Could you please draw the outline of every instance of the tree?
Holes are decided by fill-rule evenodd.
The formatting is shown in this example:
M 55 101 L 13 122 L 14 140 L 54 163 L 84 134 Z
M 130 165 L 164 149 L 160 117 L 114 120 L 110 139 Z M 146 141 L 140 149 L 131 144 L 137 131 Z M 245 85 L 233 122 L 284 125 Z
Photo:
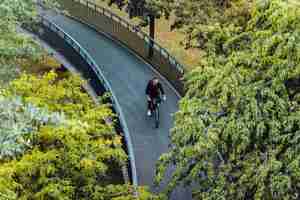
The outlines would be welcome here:
M 300 74 L 300 16 L 299 8 L 288 6 L 287 2 L 282 0 L 267 0 L 256 2 L 253 6 L 252 14 L 245 25 L 241 27 L 237 22 L 227 23 L 227 27 L 219 25 L 213 26 L 210 32 L 208 40 L 205 44 L 207 56 L 203 65 L 187 75 L 186 79 L 188 91 L 180 104 L 180 110 L 175 117 L 175 126 L 171 134 L 172 147 L 169 153 L 163 155 L 160 159 L 157 170 L 157 180 L 161 181 L 168 166 L 175 164 L 176 168 L 168 185 L 168 193 L 178 184 L 183 183 L 194 186 L 194 199 L 298 199 L 300 194 L 299 182 L 300 165 L 299 148 L 300 106 L 299 80 Z

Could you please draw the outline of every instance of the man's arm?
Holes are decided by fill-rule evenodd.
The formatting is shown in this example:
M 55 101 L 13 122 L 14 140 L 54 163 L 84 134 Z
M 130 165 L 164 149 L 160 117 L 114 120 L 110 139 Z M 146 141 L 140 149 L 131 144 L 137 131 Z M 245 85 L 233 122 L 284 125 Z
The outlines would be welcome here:
M 165 93 L 161 83 L 157 83 L 159 84 L 158 87 L 159 85 L 159 89 L 162 95 L 165 95 Z
M 162 95 L 163 100 L 166 101 L 166 96 L 163 88 L 161 83 L 159 83 L 159 88 Z

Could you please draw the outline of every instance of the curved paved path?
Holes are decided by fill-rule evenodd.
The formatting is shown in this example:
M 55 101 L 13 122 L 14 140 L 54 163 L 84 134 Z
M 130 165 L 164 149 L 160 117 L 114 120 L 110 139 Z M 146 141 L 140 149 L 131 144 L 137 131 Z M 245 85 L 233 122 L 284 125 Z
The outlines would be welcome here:
M 173 124 L 172 114 L 176 112 L 178 108 L 177 106 L 179 98 L 164 79 L 160 79 L 165 89 L 167 97 L 167 101 L 161 105 L 161 124 L 159 129 L 154 129 L 154 122 L 146 117 L 146 107 L 145 88 L 148 80 L 157 75 L 153 72 L 151 68 L 140 59 L 125 48 L 93 30 L 85 25 L 64 16 L 48 13 L 46 17 L 54 22 L 77 41 L 93 58 L 99 66 L 103 66 L 102 71 L 110 83 L 113 90 L 120 104 L 122 110 L 129 130 L 136 162 L 138 185 L 146 185 L 150 187 L 152 191 L 158 190 L 153 185 L 153 180 L 155 172 L 155 164 L 160 155 L 168 150 L 169 138 L 168 139 L 169 131 Z M 179 187 L 172 195 L 171 199 L 178 200 L 187 200 L 191 199 L 190 192 Z

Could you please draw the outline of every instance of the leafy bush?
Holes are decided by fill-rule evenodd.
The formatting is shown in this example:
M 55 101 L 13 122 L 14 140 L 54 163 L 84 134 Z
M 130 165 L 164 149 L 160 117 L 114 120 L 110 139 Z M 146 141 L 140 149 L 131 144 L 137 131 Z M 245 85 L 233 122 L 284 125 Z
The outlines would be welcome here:
M 123 165 L 127 163 L 127 156 L 122 147 L 121 137 L 115 132 L 114 123 L 110 124 L 105 123 L 108 118 L 114 119 L 114 115 L 108 105 L 103 104 L 95 105 L 89 96 L 84 91 L 82 87 L 83 81 L 78 77 L 71 76 L 65 79 L 59 79 L 56 73 L 50 72 L 40 76 L 25 74 L 15 80 L 2 93 L 5 97 L 3 105 L 11 104 L 10 115 L 12 119 L 18 119 L 19 112 L 26 113 L 20 116 L 30 116 L 37 128 L 34 127 L 35 138 L 31 142 L 31 148 L 22 155 L 12 160 L 3 160 L 0 166 L 0 199 L 62 199 L 66 200 L 89 199 L 97 200 L 102 199 L 128 200 L 135 198 L 133 186 L 124 184 L 120 178 L 121 174 L 120 170 Z M 160 199 L 143 188 L 138 188 L 141 200 Z M 22 99 L 13 101 L 10 103 L 5 101 L 14 95 L 22 96 Z M 31 127 L 26 123 L 24 131 Z M 46 114 L 53 111 L 52 115 Z M 63 115 L 56 114 L 63 113 Z
M 19 61 L 17 60 L 21 59 L 36 60 L 44 53 L 41 48 L 32 38 L 27 35 L 21 33 L 18 29 L 20 25 L 25 24 L 30 24 L 37 19 L 37 6 L 35 0 L 30 0 L 26 1 L 22 0 L 2 0 L 0 6 L 0 69 L 0 84 L 2 85 L 15 78 L 19 73 L 17 72 L 21 70 Z M 56 1 L 45 1 L 48 7 L 56 7 Z
M 85 82 L 77 76 L 72 76 L 66 79 L 59 80 L 58 74 L 52 71 L 41 76 L 32 75 L 28 74 L 23 74 L 19 79 L 15 80 L 10 83 L 9 90 L 7 90 L 8 95 L 12 95 L 15 94 L 22 97 L 26 103 L 31 103 L 39 107 L 47 108 L 49 111 L 58 112 L 62 112 L 71 118 L 81 118 L 83 114 L 91 109 L 95 108 L 94 104 L 92 100 L 87 93 L 83 92 L 84 90 L 82 84 Z
M 40 127 L 46 124 L 59 125 L 65 121 L 64 116 L 58 113 L 49 113 L 47 110 L 38 108 L 30 104 L 24 104 L 21 98 L 6 98 L 0 95 L 0 122 L 1 120 L 0 129 L 0 159 L 7 157 L 12 157 L 22 153 L 28 148 L 32 147 L 32 143 L 34 138 L 34 134 L 38 131 Z

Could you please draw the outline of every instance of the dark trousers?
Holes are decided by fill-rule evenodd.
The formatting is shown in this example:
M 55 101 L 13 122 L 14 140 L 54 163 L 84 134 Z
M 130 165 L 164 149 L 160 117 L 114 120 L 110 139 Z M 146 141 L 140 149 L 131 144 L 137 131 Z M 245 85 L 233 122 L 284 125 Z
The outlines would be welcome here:
M 148 110 L 151 110 L 151 112 L 154 110 L 154 106 L 153 101 L 149 101 L 148 99 Z
M 154 97 L 156 98 L 151 98 L 150 102 L 148 99 L 148 110 L 151 110 L 151 112 L 154 111 L 155 107 L 155 106 L 154 102 L 159 103 L 161 102 L 161 98 L 159 97 Z

